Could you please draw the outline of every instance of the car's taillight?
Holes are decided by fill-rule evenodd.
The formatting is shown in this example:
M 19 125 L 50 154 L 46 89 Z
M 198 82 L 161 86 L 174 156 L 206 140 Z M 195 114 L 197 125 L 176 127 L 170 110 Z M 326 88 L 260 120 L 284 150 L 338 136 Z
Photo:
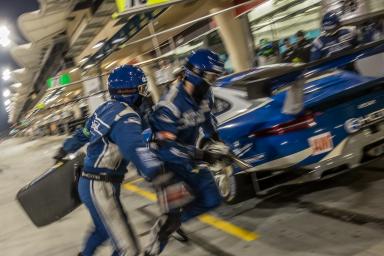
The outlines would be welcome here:
M 273 135 L 280 135 L 296 131 L 313 127 L 316 125 L 315 115 L 312 113 L 308 113 L 293 120 L 288 122 L 279 124 L 269 128 L 259 131 L 254 132 L 252 135 L 258 137 L 268 136 Z

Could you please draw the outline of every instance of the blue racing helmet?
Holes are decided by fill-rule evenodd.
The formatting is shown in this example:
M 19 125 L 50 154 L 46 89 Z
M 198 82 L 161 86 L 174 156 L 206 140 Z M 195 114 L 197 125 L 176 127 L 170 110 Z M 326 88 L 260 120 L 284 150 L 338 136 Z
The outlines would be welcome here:
M 131 65 L 123 65 L 114 69 L 110 74 L 108 78 L 108 89 L 110 94 L 113 99 L 124 102 L 131 106 L 135 104 L 143 96 L 148 96 L 147 84 L 147 80 L 145 75 L 143 71 L 139 67 L 135 67 Z
M 337 13 L 333 11 L 329 11 L 331 12 L 328 12 L 323 16 L 322 25 L 323 30 L 327 32 L 330 31 L 337 29 L 340 25 L 341 24 L 340 19 Z
M 199 49 L 199 50 L 192 52 L 187 59 L 184 67 L 185 69 L 185 79 L 191 83 L 195 86 L 197 86 L 208 83 L 210 86 L 214 83 L 218 77 L 224 73 L 224 63 L 220 59 L 219 55 L 211 50 L 205 49 Z

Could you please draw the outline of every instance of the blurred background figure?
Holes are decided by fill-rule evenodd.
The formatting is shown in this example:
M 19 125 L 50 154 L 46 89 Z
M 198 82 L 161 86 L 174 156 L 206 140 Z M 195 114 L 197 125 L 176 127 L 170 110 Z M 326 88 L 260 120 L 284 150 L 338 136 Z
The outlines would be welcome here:
M 292 45 L 289 38 L 285 38 L 284 40 L 284 44 L 285 50 L 282 55 L 281 58 L 282 58 L 282 62 L 288 63 L 292 62 L 294 51 L 295 50 L 294 45 Z
M 258 65 L 261 66 L 278 63 L 278 56 L 276 48 L 274 44 L 267 39 L 265 38 L 264 38 L 260 40 L 260 45 L 257 51 L 258 61 Z
M 383 38 L 384 36 L 383 25 L 383 21 L 381 20 L 369 20 L 369 21 L 363 24 L 360 31 L 361 35 L 361 39 L 360 39 L 362 43 L 367 43 L 379 40 Z
M 310 55 L 311 43 L 305 36 L 305 35 L 304 31 L 300 30 L 296 33 L 297 41 L 294 50 L 292 62 L 297 63 L 306 63 L 310 61 Z
M 341 51 L 350 49 L 354 47 L 358 44 L 356 29 L 355 27 L 342 27 L 339 16 L 336 12 L 331 11 L 325 14 L 322 21 L 322 34 L 312 43 L 310 60 L 314 61 Z

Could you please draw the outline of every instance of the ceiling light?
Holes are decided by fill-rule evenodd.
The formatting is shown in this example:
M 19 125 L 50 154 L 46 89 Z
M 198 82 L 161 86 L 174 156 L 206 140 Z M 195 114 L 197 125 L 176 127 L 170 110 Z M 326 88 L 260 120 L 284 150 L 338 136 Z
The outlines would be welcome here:
M 4 25 L 2 26 L 0 26 L 0 44 L 2 47 L 6 47 L 10 45 L 11 43 L 10 38 L 9 40 L 10 30 Z
M 93 46 L 92 49 L 101 48 L 99 47 L 103 46 L 105 41 L 103 40 L 101 41 L 100 41 Z
M 15 88 L 19 88 L 23 85 L 20 83 L 16 83 L 11 86 Z
M 104 56 L 104 54 L 100 53 L 102 54 L 97 55 L 96 58 L 97 59 L 98 59 Z
M 114 61 L 105 66 L 106 70 L 107 69 L 114 65 L 117 61 Z
M 9 89 L 5 89 L 3 92 L 3 96 L 6 98 L 10 96 L 11 93 Z
M 11 100 L 7 99 L 4 103 L 5 106 L 8 106 L 11 102 Z
M 2 74 L 2 79 L 5 81 L 9 80 L 11 77 L 11 72 L 8 68 L 4 70 Z
M 74 69 L 70 70 L 69 74 L 70 73 L 76 72 L 79 68 L 77 67 L 76 68 L 72 68 Z
M 94 64 L 90 64 L 86 66 L 85 65 L 84 69 L 88 69 L 94 66 Z
M 85 57 L 79 61 L 79 63 L 83 63 L 89 60 L 89 57 Z
M 117 44 L 122 42 L 126 40 L 128 38 L 124 37 L 119 37 L 121 38 L 117 38 L 112 41 L 112 44 Z

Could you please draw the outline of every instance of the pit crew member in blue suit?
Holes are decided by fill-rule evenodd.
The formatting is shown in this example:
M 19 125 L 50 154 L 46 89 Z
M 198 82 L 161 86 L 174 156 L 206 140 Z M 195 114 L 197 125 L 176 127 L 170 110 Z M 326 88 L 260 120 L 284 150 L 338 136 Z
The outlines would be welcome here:
M 313 61 L 329 56 L 335 53 L 354 48 L 358 43 L 358 39 L 356 29 L 355 27 L 341 27 L 341 23 L 339 17 L 335 12 L 332 11 L 325 14 L 322 21 L 322 27 L 323 31 L 321 35 L 313 41 L 311 49 L 311 55 L 310 60 Z
M 149 122 L 155 138 L 157 156 L 162 160 L 166 171 L 172 173 L 176 179 L 186 183 L 195 199 L 179 209 L 173 209 L 161 216 L 151 230 L 151 240 L 145 250 L 145 255 L 150 256 L 159 255 L 167 244 L 169 236 L 180 227 L 182 223 L 194 218 L 219 206 L 221 202 L 221 197 L 213 177 L 207 168 L 198 168 L 196 163 L 200 161 L 212 163 L 223 157 L 228 149 L 224 143 L 218 141 L 218 135 L 216 131 L 216 120 L 212 114 L 213 98 L 211 86 L 224 71 L 224 64 L 216 53 L 206 49 L 194 51 L 187 59 L 184 68 L 184 79 L 164 96 L 155 107 L 154 112 L 150 115 Z M 195 146 L 200 132 L 204 134 L 205 141 L 211 145 L 202 151 Z
M 111 99 L 100 106 L 87 121 L 85 127 L 81 130 L 77 130 L 73 136 L 65 141 L 63 146 L 58 152 L 54 159 L 60 160 L 68 154 L 76 151 L 88 142 L 87 153 L 84 162 L 84 169 L 79 180 L 78 189 L 81 200 L 88 209 L 94 224 L 94 229 L 89 235 L 82 252 L 78 255 L 87 256 L 94 255 L 97 248 L 107 240 L 111 240 L 114 247 L 113 256 L 140 255 L 140 247 L 137 237 L 120 200 L 120 187 L 127 169 L 128 163 L 132 162 L 141 174 L 150 180 L 155 177 L 160 169 L 160 163 L 154 154 L 149 151 L 144 142 L 142 135 L 142 123 L 140 114 L 137 112 L 147 94 L 147 80 L 143 72 L 140 68 L 127 65 L 123 65 L 112 71 L 108 79 L 108 88 Z

